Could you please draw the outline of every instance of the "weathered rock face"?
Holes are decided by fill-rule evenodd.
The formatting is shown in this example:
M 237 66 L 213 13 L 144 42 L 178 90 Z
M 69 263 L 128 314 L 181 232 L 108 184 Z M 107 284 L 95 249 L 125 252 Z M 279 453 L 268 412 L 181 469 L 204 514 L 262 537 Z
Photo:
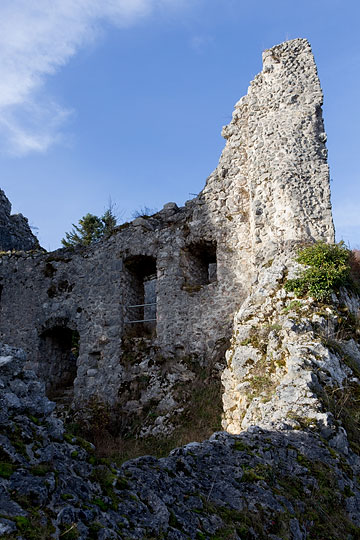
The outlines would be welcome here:
M 26 251 L 39 248 L 39 244 L 37 239 L 33 234 L 29 226 L 28 221 L 22 214 L 11 215 L 11 205 L 4 192 L 0 189 L 0 251 L 20 251 L 18 250 Z
M 248 94 L 236 105 L 232 122 L 223 130 L 227 142 L 218 166 L 200 195 L 181 208 L 170 202 L 155 216 L 138 218 L 130 224 L 120 226 L 113 236 L 86 249 L 62 250 L 49 254 L 17 254 L 2 257 L 0 267 L 2 286 L 0 333 L 3 340 L 32 352 L 31 366 L 46 380 L 48 391 L 53 394 L 73 384 L 75 404 L 80 405 L 95 396 L 127 411 L 142 411 L 148 407 L 151 393 L 140 379 L 147 376 L 152 388 L 162 389 L 151 397 L 155 416 L 167 417 L 162 424 L 166 433 L 172 428 L 171 412 L 180 407 L 178 385 L 197 378 L 189 360 L 215 368 L 224 362 L 223 353 L 232 335 L 233 318 L 247 296 L 261 264 L 300 241 L 317 240 L 333 241 L 334 233 L 331 212 L 324 129 L 321 114 L 322 95 L 310 46 L 305 39 L 296 39 L 264 52 L 264 70 L 252 81 Z M 138 352 L 144 344 L 150 351 L 147 362 Z M 164 373 L 164 361 L 174 378 Z M 166 394 L 169 407 L 167 412 L 163 398 Z
M 286 275 L 296 273 L 296 265 L 282 257 L 274 261 L 270 267 L 262 271 L 252 293 L 243 304 L 235 318 L 234 335 L 230 349 L 226 352 L 227 366 L 222 376 L 224 387 L 224 412 L 223 427 L 231 433 L 239 433 L 253 425 L 272 430 L 300 429 L 305 426 L 319 432 L 332 447 L 347 454 L 350 445 L 357 450 L 359 442 L 359 426 L 349 426 L 349 417 L 357 418 L 356 396 L 360 393 L 360 349 L 358 341 L 360 314 L 360 298 L 343 290 L 339 297 L 333 296 L 331 305 L 322 304 L 311 298 L 295 299 L 294 293 L 287 293 L 282 285 Z M 350 442 L 344 430 L 344 426 L 350 434 Z
M 62 423 L 51 414 L 54 406 L 45 396 L 44 386 L 31 371 L 24 370 L 24 354 L 21 350 L 0 346 L 0 530 L 1 538 L 12 540 L 66 539 L 125 539 L 166 538 L 174 540 L 220 538 L 278 540 L 285 537 L 294 540 L 335 538 L 341 540 L 356 539 L 360 532 L 360 512 L 359 457 L 345 446 L 335 450 L 312 429 L 278 431 L 270 429 L 253 428 L 239 436 L 216 432 L 209 440 L 173 450 L 169 457 L 160 459 L 148 456 L 130 461 L 119 467 L 114 464 L 109 467 L 96 461 L 91 445 L 82 439 L 65 433 Z

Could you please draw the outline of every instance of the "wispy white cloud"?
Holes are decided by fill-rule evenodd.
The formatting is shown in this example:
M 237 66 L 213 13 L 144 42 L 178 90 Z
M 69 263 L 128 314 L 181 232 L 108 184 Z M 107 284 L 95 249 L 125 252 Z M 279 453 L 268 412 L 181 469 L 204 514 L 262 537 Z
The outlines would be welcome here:
M 5 151 L 19 155 L 35 151 L 44 151 L 60 138 L 60 126 L 72 112 L 52 101 L 44 92 L 46 77 L 57 72 L 80 48 L 96 38 L 102 22 L 106 21 L 120 27 L 128 26 L 157 10 L 175 6 L 184 0 L 1 0 L 0 7 L 0 136 Z

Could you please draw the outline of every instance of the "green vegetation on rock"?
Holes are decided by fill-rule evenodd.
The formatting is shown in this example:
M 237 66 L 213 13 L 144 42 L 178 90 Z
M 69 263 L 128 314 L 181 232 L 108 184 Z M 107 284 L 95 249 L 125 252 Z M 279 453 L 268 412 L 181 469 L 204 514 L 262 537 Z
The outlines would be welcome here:
M 302 296 L 307 295 L 312 296 L 319 301 L 326 301 L 330 299 L 332 293 L 337 292 L 341 286 L 346 285 L 350 279 L 350 263 L 351 253 L 342 241 L 337 244 L 327 244 L 324 242 L 318 242 L 299 250 L 296 261 L 306 266 L 298 278 L 290 279 L 284 284 L 287 291 L 292 291 L 298 296 Z
M 7 479 L 10 478 L 10 477 L 14 471 L 14 466 L 10 463 L 4 462 L 0 462 L 0 477 Z

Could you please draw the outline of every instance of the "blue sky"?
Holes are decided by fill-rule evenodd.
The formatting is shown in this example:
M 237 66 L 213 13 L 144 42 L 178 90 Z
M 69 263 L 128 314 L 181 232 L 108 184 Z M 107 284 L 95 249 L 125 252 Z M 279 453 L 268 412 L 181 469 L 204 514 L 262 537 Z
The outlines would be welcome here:
M 14 212 L 22 212 L 37 229 L 40 242 L 47 249 L 57 249 L 65 232 L 87 212 L 101 214 L 112 199 L 122 220 L 131 219 L 133 212 L 144 207 L 159 209 L 167 202 L 174 201 L 181 205 L 201 190 L 207 177 L 216 166 L 224 143 L 220 135 L 222 126 L 229 122 L 235 102 L 246 93 L 250 81 L 261 69 L 261 54 L 263 50 L 287 39 L 306 37 L 312 45 L 325 98 L 324 113 L 328 144 L 334 217 L 338 240 L 343 239 L 353 247 L 360 247 L 359 127 L 360 123 L 359 76 L 360 54 L 359 39 L 360 5 L 359 1 L 315 0 L 292 1 L 190 0 L 24 0 L 2 0 L 0 7 L 0 147 L 1 187 L 12 202 Z

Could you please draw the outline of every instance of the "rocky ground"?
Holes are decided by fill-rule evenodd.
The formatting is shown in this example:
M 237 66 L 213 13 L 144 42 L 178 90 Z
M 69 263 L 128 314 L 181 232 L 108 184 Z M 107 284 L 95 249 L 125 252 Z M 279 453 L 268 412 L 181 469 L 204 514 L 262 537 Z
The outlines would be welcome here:
M 211 539 L 343 539 L 360 538 L 360 512 L 359 457 L 348 448 L 346 454 L 334 449 L 316 432 L 311 432 L 311 428 L 280 431 L 250 428 L 240 436 L 221 432 L 216 433 L 208 440 L 173 450 L 168 457 L 160 459 L 148 456 L 126 462 L 120 467 L 95 459 L 92 445 L 82 439 L 66 433 L 62 422 L 53 415 L 54 404 L 45 397 L 44 386 L 31 371 L 24 370 L 24 352 L 2 345 L 0 364 L 0 510 L 0 538 L 23 540 L 60 538 L 65 539 Z

